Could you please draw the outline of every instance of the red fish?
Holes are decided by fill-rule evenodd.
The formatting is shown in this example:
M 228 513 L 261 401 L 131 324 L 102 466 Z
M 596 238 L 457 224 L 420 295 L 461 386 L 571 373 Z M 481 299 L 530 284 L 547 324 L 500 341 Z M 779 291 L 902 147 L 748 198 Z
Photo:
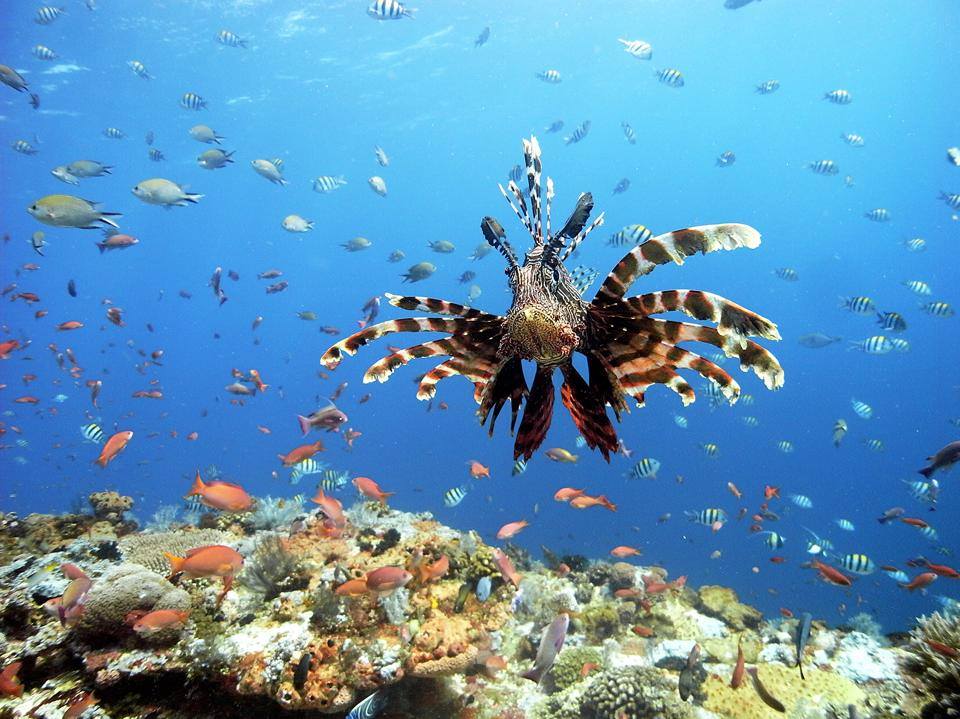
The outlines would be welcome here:
M 386 505 L 386 501 L 388 497 L 392 496 L 395 492 L 383 492 L 375 481 L 366 477 L 355 477 L 352 482 L 359 492 L 366 497 L 380 502 L 381 504 Z
M 642 625 L 635 625 L 632 629 L 633 633 L 640 637 L 647 638 L 654 636 L 654 631 L 652 628 Z
M 476 460 L 469 460 L 469 471 L 471 476 L 475 479 L 486 478 L 490 478 L 490 469 Z
M 397 589 L 402 587 L 411 581 L 413 575 L 401 567 L 393 566 L 386 566 L 371 571 L 366 574 L 366 584 L 369 591 L 376 593 L 390 593 Z
M 960 657 L 960 651 L 953 647 L 937 641 L 926 638 L 923 640 L 934 650 L 944 656 L 952 658 Z
M 921 565 L 940 576 L 947 577 L 947 578 L 956 579 L 960 578 L 960 572 L 946 565 L 934 564 L 924 559 Z
M 23 663 L 18 661 L 5 666 L 0 673 L 0 695 L 19 697 L 23 695 L 23 687 L 18 675 Z
M 198 469 L 191 489 L 185 497 L 199 496 L 201 503 L 205 506 L 228 512 L 241 512 L 246 511 L 252 507 L 253 501 L 250 496 L 241 486 L 227 482 L 215 481 L 205 484 L 202 479 Z
M 584 495 L 584 490 L 566 487 L 559 489 L 554 495 L 555 501 L 565 502 Z
M 78 719 L 92 706 L 96 703 L 97 699 L 91 692 L 83 692 L 74 699 L 62 715 L 62 719 Z
M 764 496 L 767 501 L 773 498 L 780 498 L 779 487 L 771 485 L 765 485 L 764 490 Z
M 324 450 L 323 444 L 319 440 L 313 444 L 303 445 L 295 448 L 285 455 L 277 455 L 284 466 L 290 467 L 302 461 L 311 457 L 317 453 Z
M 334 593 L 339 596 L 360 596 L 368 592 L 366 578 L 360 579 L 353 579 L 343 583 L 336 587 Z
M 160 609 L 149 612 L 132 612 L 125 617 L 135 633 L 142 635 L 150 635 L 156 632 L 168 629 L 179 630 L 183 628 L 191 612 L 187 610 Z
M 59 324 L 56 328 L 59 331 L 66 331 L 79 329 L 84 327 L 83 323 L 73 320 L 75 321 L 67 321 Z
M 617 511 L 617 506 L 608 500 L 605 495 L 594 497 L 586 495 L 573 497 L 570 501 L 570 506 L 579 509 L 583 509 L 595 506 L 601 506 L 611 511 Z
M 19 341 L 15 339 L 6 341 L 0 343 L 0 360 L 4 360 L 9 359 L 9 354 L 20 346 Z
M 624 558 L 632 556 L 640 556 L 642 552 L 638 549 L 630 546 L 625 546 L 621 545 L 614 548 L 610 551 L 611 555 L 618 558 Z
M 929 526 L 927 522 L 919 518 L 909 517 L 901 517 L 900 521 L 909 525 L 912 526 L 923 529 Z
M 818 570 L 821 577 L 829 583 L 839 586 L 851 586 L 852 583 L 849 577 L 848 577 L 834 567 L 813 559 L 810 566 Z
M 341 503 L 334 497 L 326 495 L 321 488 L 318 487 L 317 494 L 311 501 L 318 504 L 324 515 L 333 523 L 335 527 L 341 528 L 346 525 L 346 520 Z
M 529 525 L 529 523 L 525 520 L 506 523 L 499 529 L 496 535 L 498 539 L 509 539 L 513 537 Z
M 739 688 L 742 684 L 745 671 L 745 660 L 742 648 L 742 634 L 741 638 L 738 642 L 738 654 L 734 670 L 731 679 L 730 686 L 733 690 Z
M 934 572 L 926 572 L 919 574 L 908 583 L 901 583 L 898 585 L 909 591 L 913 591 L 917 589 L 923 589 L 937 579 L 937 574 Z
M 494 559 L 502 575 L 516 587 L 519 587 L 521 577 L 515 568 L 509 557 L 498 548 L 494 550 Z
M 113 460 L 121 451 L 123 451 L 134 435 L 133 431 L 119 431 L 114 434 L 108 439 L 95 463 L 102 468 L 105 468 L 107 464 Z
M 263 382 L 257 369 L 252 369 L 248 372 L 252 381 L 255 385 L 258 391 L 263 392 L 270 386 Z

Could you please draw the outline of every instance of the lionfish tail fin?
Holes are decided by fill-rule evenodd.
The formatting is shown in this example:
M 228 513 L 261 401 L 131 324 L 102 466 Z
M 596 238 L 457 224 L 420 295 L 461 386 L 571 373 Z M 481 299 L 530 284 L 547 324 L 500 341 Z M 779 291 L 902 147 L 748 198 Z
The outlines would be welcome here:
M 616 452 L 618 445 L 618 436 L 606 412 L 605 404 L 591 389 L 571 363 L 561 367 L 564 380 L 561 389 L 561 397 L 575 424 L 591 449 L 597 448 L 609 463 L 610 452 Z
M 514 446 L 514 460 L 523 455 L 524 460 L 529 460 L 543 442 L 549 429 L 552 419 L 554 400 L 554 388 L 552 378 L 553 369 L 538 366 L 533 385 L 531 389 L 516 438 Z

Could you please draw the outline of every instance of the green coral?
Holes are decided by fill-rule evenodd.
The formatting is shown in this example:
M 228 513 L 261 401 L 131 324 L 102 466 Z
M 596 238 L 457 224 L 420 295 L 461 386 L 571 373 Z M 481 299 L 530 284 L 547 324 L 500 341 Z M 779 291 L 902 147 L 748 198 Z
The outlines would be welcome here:
M 581 716 L 585 719 L 645 719 L 652 716 L 661 719 L 685 719 L 692 716 L 690 706 L 680 701 L 674 684 L 657 669 L 645 667 L 622 667 L 604 671 L 594 676 L 586 689 L 581 706 Z
M 943 719 L 960 715 L 960 658 L 948 656 L 949 652 L 938 651 L 930 642 L 960 651 L 960 617 L 936 612 L 929 616 L 920 618 L 917 627 L 911 632 L 907 659 L 905 663 L 907 670 L 919 680 L 925 691 L 936 698 L 923 708 L 922 719 Z
M 475 582 L 484 576 L 500 577 L 500 573 L 494 558 L 492 549 L 488 546 L 484 545 L 479 545 L 471 556 L 467 557 L 465 561 L 464 574 L 464 578 L 470 582 Z
M 736 593 L 732 588 L 715 585 L 705 585 L 698 590 L 699 608 L 706 614 L 721 619 L 729 626 L 735 630 L 742 630 L 746 628 L 756 629 L 762 620 L 762 614 L 756 609 L 740 602 Z
M 575 620 L 579 627 L 591 642 L 598 642 L 616 635 L 621 630 L 621 618 L 617 606 L 610 602 L 601 602 L 586 606 Z
M 563 650 L 557 657 L 551 671 L 551 675 L 555 689 L 561 691 L 584 679 L 580 674 L 585 663 L 600 665 L 602 661 L 602 655 L 597 648 L 586 646 L 581 647 L 571 647 Z

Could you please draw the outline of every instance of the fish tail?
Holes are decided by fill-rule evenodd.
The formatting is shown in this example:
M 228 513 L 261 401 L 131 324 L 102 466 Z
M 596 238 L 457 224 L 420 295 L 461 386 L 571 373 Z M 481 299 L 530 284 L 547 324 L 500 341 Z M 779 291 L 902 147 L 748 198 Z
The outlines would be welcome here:
M 98 242 L 96 243 L 95 243 L 99 250 L 100 254 L 103 254 L 106 250 L 107 248 L 106 243 L 102 243 Z
M 301 415 L 297 415 L 297 419 L 303 436 L 307 436 L 311 428 L 310 422 L 308 418 Z
M 610 453 L 615 452 L 618 444 L 618 437 L 607 415 L 605 407 L 596 393 L 592 392 L 586 382 L 571 363 L 561 366 L 564 381 L 561 388 L 561 397 L 575 424 L 591 449 L 598 448 L 606 461 L 610 462 Z
M 805 681 L 805 678 L 802 663 L 798 658 L 798 662 L 797 664 L 800 673 L 801 679 Z
M 928 479 L 933 475 L 934 471 L 933 465 L 926 467 L 917 471 L 923 476 Z
M 101 212 L 98 218 L 99 221 L 114 228 L 119 229 L 119 225 L 114 221 L 109 218 L 115 216 L 121 216 L 123 213 L 111 212 Z
M 532 681 L 539 684 L 541 680 L 543 672 L 535 666 L 535 667 L 522 674 L 521 677 Z
M 196 204 L 205 196 L 199 193 L 184 193 L 184 199 L 188 202 Z
M 387 504 L 387 499 L 397 493 L 394 492 L 382 492 L 379 498 L 379 502 L 384 506 L 388 505 Z

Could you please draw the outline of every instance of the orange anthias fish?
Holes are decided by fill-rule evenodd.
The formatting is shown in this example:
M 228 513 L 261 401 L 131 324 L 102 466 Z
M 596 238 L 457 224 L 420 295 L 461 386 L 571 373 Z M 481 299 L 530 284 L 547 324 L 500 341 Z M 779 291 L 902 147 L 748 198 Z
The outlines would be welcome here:
M 59 331 L 66 331 L 79 329 L 84 327 L 83 323 L 76 321 L 67 321 L 59 324 L 56 328 Z
M 32 396 L 21 396 L 14 400 L 15 403 L 24 404 L 30 404 L 35 405 L 39 403 L 39 398 Z
M 508 539 L 513 537 L 529 525 L 529 523 L 525 520 L 520 520 L 522 521 L 511 522 L 504 525 L 499 529 L 496 536 L 499 540 Z
M 920 565 L 940 576 L 941 576 L 953 579 L 960 579 L 960 572 L 949 566 L 940 564 L 934 564 L 924 559 Z
M 764 496 L 767 501 L 774 498 L 780 498 L 780 491 L 779 487 L 771 485 L 765 485 L 764 490 Z
M 584 490 L 566 487 L 559 489 L 554 495 L 555 501 L 565 502 L 584 495 Z
M 200 497 L 200 501 L 204 506 L 228 512 L 241 512 L 246 511 L 252 507 L 253 501 L 249 494 L 239 485 L 226 482 L 216 481 L 204 484 L 198 469 L 191 489 L 184 498 L 195 496 Z
M 572 498 L 569 503 L 571 507 L 578 509 L 583 509 L 596 506 L 601 506 L 611 511 L 617 511 L 617 506 L 608 500 L 605 495 L 594 497 L 586 495 L 582 495 Z
M 190 549 L 183 558 L 169 553 L 164 553 L 171 566 L 171 576 L 182 573 L 189 578 L 231 577 L 238 573 L 243 565 L 243 557 L 236 550 L 224 545 L 208 545 Z
M 837 569 L 817 560 L 813 560 L 810 566 L 818 570 L 821 577 L 829 583 L 839 586 L 851 586 L 852 582 L 849 578 Z
M 150 635 L 156 632 L 168 629 L 178 630 L 183 629 L 190 614 L 190 610 L 161 609 L 148 612 L 132 612 L 125 617 L 135 633 L 142 635 Z
M 652 628 L 642 625 L 635 625 L 632 629 L 633 633 L 640 637 L 647 638 L 654 636 L 654 631 Z
M 23 663 L 18 661 L 10 664 L 5 667 L 0 672 L 0 695 L 19 697 L 23 695 L 23 687 L 18 675 Z
M 900 583 L 899 586 L 909 591 L 913 591 L 917 589 L 923 589 L 937 579 L 938 575 L 934 572 L 926 572 L 919 574 L 908 583 Z
M 360 494 L 368 498 L 379 502 L 385 506 L 387 498 L 396 493 L 392 492 L 383 492 L 375 481 L 366 477 L 355 477 L 352 482 Z
M 469 472 L 474 479 L 486 478 L 490 478 L 490 469 L 476 460 L 469 460 Z
M 108 439 L 95 463 L 102 468 L 105 468 L 107 464 L 113 460 L 121 451 L 123 451 L 132 438 L 134 433 L 130 430 L 117 432 Z
M 923 529 L 929 526 L 927 522 L 919 518 L 907 517 L 901 517 L 900 521 L 909 525 L 912 526 Z
M 312 502 L 318 504 L 324 515 L 331 520 L 336 527 L 343 527 L 346 523 L 346 521 L 341 502 L 334 497 L 324 494 L 322 488 L 318 488 L 316 496 L 311 499 Z
M 730 687 L 736 689 L 740 687 L 743 681 L 745 670 L 745 660 L 742 648 L 742 634 L 738 644 L 738 653 L 735 667 L 731 678 Z
M 439 559 L 432 563 L 421 562 L 417 567 L 418 578 L 421 583 L 426 583 L 443 577 L 449 570 L 449 559 L 446 555 L 442 555 Z
M 385 566 L 366 573 L 366 584 L 369 591 L 380 594 L 392 593 L 395 590 L 404 586 L 413 579 L 413 575 L 409 572 L 401 567 L 393 566 Z
M 632 556 L 639 556 L 642 554 L 641 550 L 633 547 L 621 545 L 614 548 L 610 551 L 611 555 L 618 558 L 624 558 Z
M 0 360 L 4 360 L 9 359 L 9 354 L 20 346 L 20 342 L 16 339 L 0 342 Z
M 91 692 L 83 692 L 73 700 L 63 714 L 62 719 L 78 719 L 92 706 L 96 703 L 97 699 Z
M 322 442 L 318 440 L 314 443 L 300 446 L 295 448 L 285 455 L 277 455 L 284 466 L 290 467 L 302 461 L 311 457 L 317 453 L 324 450 Z
M 728 482 L 727 485 L 728 490 L 734 495 L 736 499 L 740 500 L 742 496 L 742 493 L 733 482 Z
M 938 641 L 927 638 L 923 640 L 935 651 L 944 656 L 952 658 L 960 657 L 960 651 L 953 647 Z
M 502 575 L 516 587 L 519 587 L 521 576 L 516 570 L 510 558 L 497 547 L 493 552 L 495 562 Z
M 258 391 L 263 392 L 270 386 L 263 382 L 257 369 L 250 369 L 249 374 L 250 378 L 256 387 Z

